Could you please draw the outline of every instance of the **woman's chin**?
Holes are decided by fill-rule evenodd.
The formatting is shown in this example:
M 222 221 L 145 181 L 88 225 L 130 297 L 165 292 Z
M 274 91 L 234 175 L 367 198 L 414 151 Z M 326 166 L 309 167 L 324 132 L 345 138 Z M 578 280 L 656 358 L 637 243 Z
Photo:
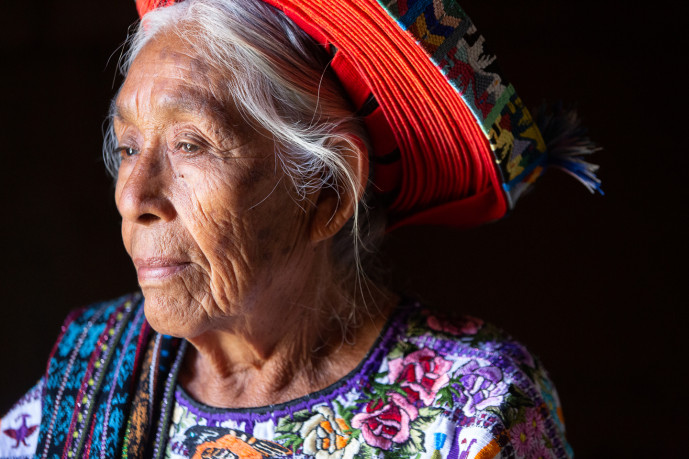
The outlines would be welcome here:
M 142 288 L 145 300 L 144 310 L 147 321 L 155 331 L 167 335 L 183 338 L 196 336 L 204 331 L 208 326 L 208 316 L 203 309 L 202 305 L 186 295 L 179 295 L 162 293 L 156 289 L 150 289 Z

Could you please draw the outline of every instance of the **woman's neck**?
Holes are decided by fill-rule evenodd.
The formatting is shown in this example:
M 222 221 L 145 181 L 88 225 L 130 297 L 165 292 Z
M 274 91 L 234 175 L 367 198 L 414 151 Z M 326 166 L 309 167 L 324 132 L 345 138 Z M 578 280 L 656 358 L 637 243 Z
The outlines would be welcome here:
M 359 312 L 356 323 L 346 326 L 332 314 L 338 308 L 319 306 L 273 308 L 272 318 L 259 313 L 254 317 L 244 317 L 242 326 L 210 331 L 188 340 L 192 345 L 188 350 L 179 381 L 194 399 L 211 406 L 230 408 L 254 407 L 285 402 L 325 388 L 344 376 L 359 364 L 376 340 L 388 316 L 398 299 L 387 292 L 375 291 L 366 302 L 370 312 Z

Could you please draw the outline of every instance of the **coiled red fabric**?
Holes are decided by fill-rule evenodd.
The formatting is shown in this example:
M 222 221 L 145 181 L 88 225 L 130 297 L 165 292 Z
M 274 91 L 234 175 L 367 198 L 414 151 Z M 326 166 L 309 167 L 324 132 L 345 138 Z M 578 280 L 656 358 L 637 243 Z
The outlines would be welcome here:
M 333 45 L 338 50 L 331 65 L 365 122 L 372 141 L 372 151 L 369 156 L 375 170 L 375 190 L 386 204 L 392 229 L 407 224 L 436 224 L 467 228 L 498 219 L 507 212 L 507 203 L 489 143 L 477 121 L 457 91 L 430 59 L 426 51 L 374 0 L 262 0 L 282 11 L 320 44 L 327 46 Z M 174 0 L 137 0 L 140 16 L 155 8 L 172 4 Z

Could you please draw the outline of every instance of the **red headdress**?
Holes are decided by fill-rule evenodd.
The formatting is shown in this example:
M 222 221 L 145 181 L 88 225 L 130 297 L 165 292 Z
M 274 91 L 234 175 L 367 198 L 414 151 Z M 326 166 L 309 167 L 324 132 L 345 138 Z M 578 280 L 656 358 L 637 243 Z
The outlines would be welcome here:
M 375 169 L 375 187 L 387 205 L 392 227 L 408 224 L 437 224 L 466 227 L 499 219 L 511 209 L 520 195 L 549 166 L 559 167 L 577 178 L 592 191 L 599 190 L 600 182 L 594 174 L 597 167 L 582 160 L 581 156 L 594 151 L 593 144 L 581 133 L 575 114 L 560 112 L 555 116 L 541 115 L 538 126 L 511 85 L 500 74 L 493 55 L 486 52 L 483 38 L 461 8 L 452 0 L 262 0 L 282 11 L 319 43 L 335 53 L 331 65 L 367 126 L 373 147 L 370 157 Z M 140 16 L 158 7 L 173 4 L 175 0 L 137 0 Z

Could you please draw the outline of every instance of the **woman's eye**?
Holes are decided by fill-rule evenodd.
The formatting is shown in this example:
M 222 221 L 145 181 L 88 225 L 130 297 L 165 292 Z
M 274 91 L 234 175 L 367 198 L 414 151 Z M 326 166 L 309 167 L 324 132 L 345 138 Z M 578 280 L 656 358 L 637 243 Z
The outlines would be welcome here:
M 139 151 L 135 149 L 136 148 L 123 146 L 124 147 L 119 147 L 114 151 L 120 154 L 121 156 L 125 156 L 128 157 L 136 155 Z
M 191 143 L 183 142 L 178 144 L 178 149 L 182 150 L 183 152 L 190 153 L 194 153 L 198 151 L 199 147 L 196 145 Z

